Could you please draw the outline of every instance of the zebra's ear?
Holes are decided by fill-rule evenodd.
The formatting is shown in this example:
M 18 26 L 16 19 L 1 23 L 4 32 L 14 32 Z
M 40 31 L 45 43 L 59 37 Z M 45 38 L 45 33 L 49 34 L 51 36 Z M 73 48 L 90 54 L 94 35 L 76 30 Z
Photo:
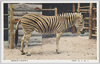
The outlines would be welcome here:
M 82 17 L 83 19 L 83 14 Z
M 81 13 L 80 14 L 81 16 Z

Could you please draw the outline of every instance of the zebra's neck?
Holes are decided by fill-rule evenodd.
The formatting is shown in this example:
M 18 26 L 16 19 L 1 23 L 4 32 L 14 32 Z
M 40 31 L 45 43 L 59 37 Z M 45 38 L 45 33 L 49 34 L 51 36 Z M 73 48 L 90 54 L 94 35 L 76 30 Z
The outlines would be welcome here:
M 66 29 L 67 29 L 74 25 L 75 24 L 76 16 L 74 16 L 78 13 L 65 13 L 61 15 L 58 15 L 61 17 L 62 21 L 65 25 Z

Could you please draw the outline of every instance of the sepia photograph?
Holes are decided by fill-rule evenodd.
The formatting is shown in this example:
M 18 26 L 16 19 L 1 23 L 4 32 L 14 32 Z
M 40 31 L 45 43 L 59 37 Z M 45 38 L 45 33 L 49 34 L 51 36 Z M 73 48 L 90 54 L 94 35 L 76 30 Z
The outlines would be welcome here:
M 2 54 L 2 62 L 5 63 L 95 63 L 99 62 L 99 42 L 98 38 L 99 34 L 98 32 L 99 26 L 98 28 L 99 20 L 99 2 L 97 1 L 86 1 L 88 2 L 82 1 L 76 1 L 78 2 L 72 1 L 37 1 L 39 2 L 33 1 L 30 2 L 26 1 L 2 1 L 1 3 L 2 9 L 1 13 L 2 31 L 2 35 L 3 39 L 1 48 Z

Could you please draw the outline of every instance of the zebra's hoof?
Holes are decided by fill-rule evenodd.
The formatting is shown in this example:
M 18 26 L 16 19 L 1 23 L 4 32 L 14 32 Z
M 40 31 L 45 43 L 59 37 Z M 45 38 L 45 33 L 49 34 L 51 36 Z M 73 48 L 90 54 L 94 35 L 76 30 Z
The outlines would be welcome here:
M 60 52 L 57 52 L 57 54 L 60 54 Z
M 22 53 L 21 54 L 21 55 L 25 55 L 25 52 L 24 52 Z
M 27 54 L 27 56 L 31 56 L 31 54 Z
M 61 53 L 56 49 L 56 53 L 59 54 Z

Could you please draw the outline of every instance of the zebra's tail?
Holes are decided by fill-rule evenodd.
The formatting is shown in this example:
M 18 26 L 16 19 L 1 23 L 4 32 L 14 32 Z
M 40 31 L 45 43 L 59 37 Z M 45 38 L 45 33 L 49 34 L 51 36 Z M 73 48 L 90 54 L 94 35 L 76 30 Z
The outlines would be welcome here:
M 17 48 L 18 36 L 18 27 L 21 20 L 20 19 L 17 23 L 16 27 L 15 36 L 15 48 Z

